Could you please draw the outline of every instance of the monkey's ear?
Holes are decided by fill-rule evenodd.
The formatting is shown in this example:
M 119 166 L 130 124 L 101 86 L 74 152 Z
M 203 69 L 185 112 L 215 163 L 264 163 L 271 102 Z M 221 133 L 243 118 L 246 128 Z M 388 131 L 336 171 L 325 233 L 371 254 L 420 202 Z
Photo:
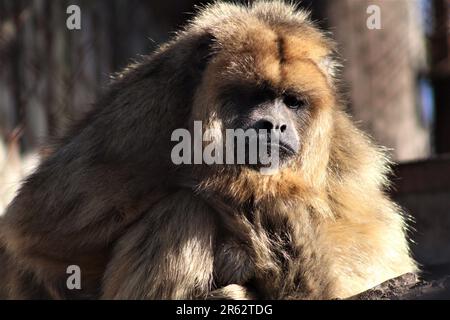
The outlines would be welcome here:
M 202 73 L 205 69 L 208 63 L 213 57 L 215 52 L 214 48 L 215 38 L 212 34 L 206 32 L 206 33 L 199 35 L 197 41 L 194 42 L 194 47 L 192 48 L 191 65 L 192 71 L 195 73 Z
M 338 69 L 340 65 L 336 60 L 333 54 L 330 54 L 326 56 L 322 58 L 321 58 L 318 64 L 320 68 L 325 74 L 328 80 L 332 83 L 337 75 Z

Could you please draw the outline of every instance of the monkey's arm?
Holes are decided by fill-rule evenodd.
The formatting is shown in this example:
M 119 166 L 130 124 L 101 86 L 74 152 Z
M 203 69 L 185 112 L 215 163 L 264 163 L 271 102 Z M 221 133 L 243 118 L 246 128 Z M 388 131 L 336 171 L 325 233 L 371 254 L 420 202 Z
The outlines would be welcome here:
M 219 288 L 213 289 L 213 278 L 219 274 L 226 275 L 224 268 L 226 264 L 216 262 L 228 260 L 227 271 L 234 270 L 240 275 L 236 268 L 244 267 L 235 260 L 240 256 L 236 250 L 227 250 L 228 256 L 223 255 L 222 250 L 218 250 L 217 227 L 217 214 L 199 198 L 193 196 L 191 192 L 183 190 L 166 197 L 144 216 L 142 220 L 130 227 L 125 235 L 119 239 L 113 251 L 113 256 L 109 263 L 105 274 L 103 288 L 103 298 L 108 299 L 234 299 L 239 300 L 254 299 L 255 295 L 246 287 L 236 284 L 229 284 Z M 228 280 L 242 283 L 238 278 L 228 275 Z M 236 259 L 230 259 L 230 253 Z
M 214 215 L 209 208 L 200 200 L 196 198 L 189 192 L 183 190 L 166 197 L 153 208 L 137 223 L 131 226 L 123 237 L 118 240 L 113 251 L 113 256 L 109 263 L 105 274 L 103 286 L 103 298 L 108 299 L 190 299 L 205 298 L 209 293 L 213 278 L 213 249 L 215 238 L 215 226 Z

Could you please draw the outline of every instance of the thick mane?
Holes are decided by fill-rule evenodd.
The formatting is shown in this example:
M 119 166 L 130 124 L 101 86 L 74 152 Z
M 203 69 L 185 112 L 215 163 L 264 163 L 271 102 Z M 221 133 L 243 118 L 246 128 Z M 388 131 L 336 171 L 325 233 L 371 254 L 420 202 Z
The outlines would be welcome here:
M 249 17 L 257 18 L 267 23 L 275 25 L 284 24 L 297 25 L 310 24 L 309 15 L 309 11 L 301 10 L 295 3 L 288 3 L 284 1 L 256 1 L 247 6 L 241 6 L 229 3 L 218 2 L 199 7 L 200 14 L 193 19 L 188 27 L 195 26 L 202 28 L 209 28 L 213 26 L 220 26 L 224 23 L 245 23 Z

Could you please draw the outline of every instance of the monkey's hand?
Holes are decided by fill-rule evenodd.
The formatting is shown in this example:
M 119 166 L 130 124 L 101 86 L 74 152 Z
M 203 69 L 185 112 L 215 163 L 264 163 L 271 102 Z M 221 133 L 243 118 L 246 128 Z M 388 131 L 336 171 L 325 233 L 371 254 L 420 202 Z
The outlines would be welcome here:
M 249 290 L 245 287 L 240 285 L 232 284 L 213 291 L 208 295 L 207 299 L 210 300 L 253 300 L 257 297 Z

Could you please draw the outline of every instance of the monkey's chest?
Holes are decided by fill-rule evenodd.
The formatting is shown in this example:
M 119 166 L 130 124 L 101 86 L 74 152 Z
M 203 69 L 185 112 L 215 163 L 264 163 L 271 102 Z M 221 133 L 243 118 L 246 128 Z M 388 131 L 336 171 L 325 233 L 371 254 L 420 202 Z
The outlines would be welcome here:
M 215 254 L 214 266 L 215 282 L 218 287 L 225 286 L 231 284 L 238 284 L 251 288 L 257 297 L 267 299 L 276 299 L 291 295 L 288 291 L 296 291 L 304 281 L 301 279 L 302 271 L 298 265 L 299 257 L 298 251 L 292 240 L 292 236 L 285 230 L 275 231 L 272 229 L 252 228 L 244 238 L 230 238 L 220 243 Z

